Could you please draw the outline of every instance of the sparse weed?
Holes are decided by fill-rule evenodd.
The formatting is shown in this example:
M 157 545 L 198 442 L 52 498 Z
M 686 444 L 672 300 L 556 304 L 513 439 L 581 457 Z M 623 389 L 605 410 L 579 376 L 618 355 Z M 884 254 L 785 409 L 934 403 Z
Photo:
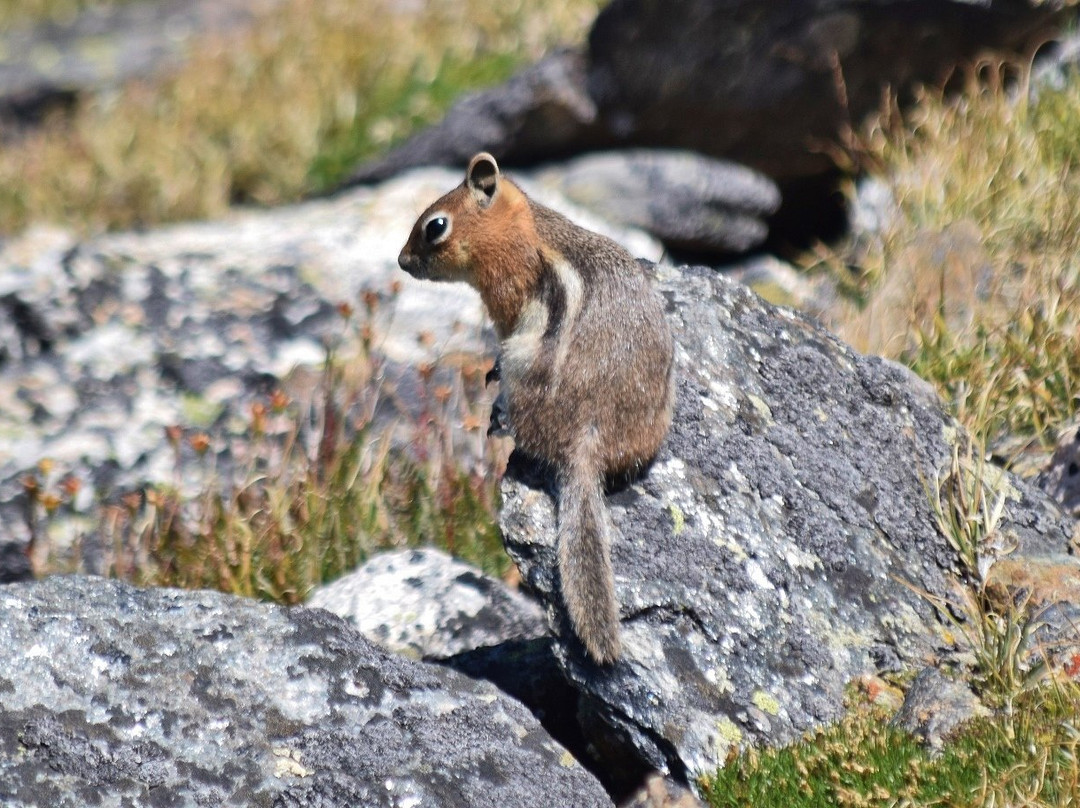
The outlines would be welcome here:
M 345 307 L 351 335 L 340 349 L 331 352 L 321 375 L 308 373 L 263 400 L 252 402 L 242 429 L 170 427 L 163 437 L 175 452 L 175 483 L 128 493 L 104 508 L 99 523 L 69 556 L 36 559 L 37 573 L 85 567 L 138 584 L 207 588 L 289 603 L 303 601 L 312 588 L 350 571 L 378 549 L 433 543 L 499 576 L 510 568 L 495 522 L 498 471 L 505 462 L 505 445 L 484 441 L 486 422 L 485 364 L 475 361 L 456 367 L 423 367 L 412 419 L 374 419 L 381 397 L 389 397 L 369 326 Z M 27 478 L 32 532 L 45 537 L 44 522 L 56 515 L 65 502 L 40 472 Z
M 1032 590 L 1017 590 L 991 582 L 990 571 L 994 563 L 1014 552 L 1016 544 L 1001 528 L 1001 520 L 1010 489 L 1006 476 L 969 443 L 964 457 L 958 446 L 954 446 L 951 466 L 927 491 L 939 531 L 956 553 L 961 565 L 957 575 L 954 601 L 948 602 L 929 596 L 942 616 L 953 622 L 974 660 L 972 679 L 984 701 L 1010 712 L 1016 696 L 1041 684 L 1049 670 L 1045 649 L 1040 648 L 1036 638 L 1042 624 Z
M 954 444 L 951 465 L 947 473 L 928 487 L 927 493 L 940 532 L 957 554 L 963 566 L 959 572 L 966 583 L 981 591 L 985 588 L 988 565 L 997 558 L 1014 550 L 998 530 L 1008 495 L 1008 486 L 1003 474 L 989 463 L 969 445 L 965 457 L 961 457 L 960 446 Z

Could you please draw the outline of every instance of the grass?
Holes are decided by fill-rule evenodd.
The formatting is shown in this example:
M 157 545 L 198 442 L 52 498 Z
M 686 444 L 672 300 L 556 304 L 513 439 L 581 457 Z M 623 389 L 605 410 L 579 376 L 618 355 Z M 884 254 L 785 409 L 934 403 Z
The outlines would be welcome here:
M 498 467 L 505 463 L 505 442 L 486 443 L 485 364 L 474 362 L 461 367 L 423 367 L 419 416 L 415 423 L 376 427 L 371 420 L 381 399 L 392 395 L 380 384 L 380 364 L 369 319 L 345 308 L 348 336 L 340 354 L 332 353 L 314 393 L 307 399 L 280 390 L 251 404 L 242 424 L 209 430 L 177 423 L 163 436 L 175 453 L 176 483 L 129 492 L 103 510 L 99 520 L 70 551 L 51 551 L 50 524 L 64 517 L 79 516 L 73 504 L 79 492 L 69 479 L 51 480 L 48 466 L 23 481 L 31 500 L 30 517 L 38 573 L 80 570 L 92 555 L 96 571 L 137 584 L 206 588 L 286 603 L 302 602 L 313 588 L 349 572 L 377 550 L 422 544 L 438 546 L 499 577 L 511 570 L 495 521 Z M 462 435 L 479 460 L 467 467 L 460 458 Z M 310 379 L 302 378 L 294 387 L 311 389 Z M 226 458 L 240 468 L 230 471 L 221 464 Z
M 935 756 L 913 736 L 890 723 L 889 711 L 865 702 L 854 707 L 839 723 L 812 733 L 800 742 L 784 748 L 746 752 L 701 784 L 705 800 L 715 808 L 742 806 L 789 808 L 862 808 L 916 806 L 1072 806 L 1080 792 L 1080 685 L 1067 681 L 1021 696 L 1011 717 L 978 718 L 963 726 Z
M 1080 146 L 1074 135 L 1080 125 L 1080 81 L 1073 78 L 1062 89 L 1042 89 L 1036 101 L 1026 101 L 1024 73 L 1012 66 L 984 65 L 965 93 L 953 99 L 926 92 L 914 110 L 904 116 L 890 109 L 859 139 L 852 153 L 857 161 L 874 169 L 895 203 L 895 212 L 876 235 L 833 252 L 823 249 L 820 254 L 845 295 L 828 318 L 830 326 L 859 349 L 900 359 L 935 385 L 969 431 L 1008 461 L 1025 448 L 1049 450 L 1060 426 L 1080 409 L 1080 172 Z M 1020 86 L 1013 92 L 1000 77 L 1020 73 Z
M 595 0 L 532 4 L 489 0 L 432 0 L 415 8 L 389 0 L 285 0 L 247 30 L 224 37 L 204 36 L 177 73 L 130 84 L 117 93 L 85 99 L 71 115 L 56 115 L 44 128 L 6 145 L 0 153 L 0 234 L 17 232 L 30 222 L 49 221 L 87 230 L 146 226 L 167 221 L 217 216 L 234 204 L 278 205 L 333 186 L 363 157 L 370 156 L 438 117 L 461 92 L 499 81 L 555 43 L 581 40 L 599 3 Z
M 1039 632 L 1044 626 L 1041 609 L 1042 594 L 1031 585 L 1017 586 L 994 574 L 993 563 L 1011 556 L 1016 549 L 1015 541 L 998 527 L 1011 489 L 1007 477 L 984 459 L 986 453 L 968 444 L 966 456 L 955 446 L 951 467 L 928 490 L 938 529 L 955 551 L 960 562 L 955 602 L 935 602 L 940 614 L 954 624 L 972 658 L 971 682 L 977 687 L 985 703 L 1011 714 L 1016 697 L 1039 686 L 1051 672 L 1052 661 L 1061 656 L 1062 649 L 1043 646 Z

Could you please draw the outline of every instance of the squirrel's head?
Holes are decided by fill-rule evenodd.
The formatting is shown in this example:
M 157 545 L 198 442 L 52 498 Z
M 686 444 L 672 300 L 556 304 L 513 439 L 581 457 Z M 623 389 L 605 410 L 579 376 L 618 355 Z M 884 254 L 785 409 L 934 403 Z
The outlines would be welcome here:
M 436 280 L 465 281 L 479 287 L 484 283 L 484 269 L 493 263 L 505 265 L 521 241 L 529 241 L 532 228 L 527 199 L 519 189 L 501 175 L 495 158 L 487 153 L 479 153 L 472 158 L 467 168 L 464 182 L 431 205 L 418 219 L 397 260 L 401 268 L 416 278 Z

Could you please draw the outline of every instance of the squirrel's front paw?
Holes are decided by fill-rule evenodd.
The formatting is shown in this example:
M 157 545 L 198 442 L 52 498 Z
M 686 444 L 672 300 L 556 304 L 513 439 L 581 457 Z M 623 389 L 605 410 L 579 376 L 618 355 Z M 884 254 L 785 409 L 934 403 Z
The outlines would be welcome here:
M 509 417 L 509 410 L 504 393 L 500 393 L 496 398 L 492 405 L 488 432 L 488 436 L 500 437 L 505 437 L 513 435 Z

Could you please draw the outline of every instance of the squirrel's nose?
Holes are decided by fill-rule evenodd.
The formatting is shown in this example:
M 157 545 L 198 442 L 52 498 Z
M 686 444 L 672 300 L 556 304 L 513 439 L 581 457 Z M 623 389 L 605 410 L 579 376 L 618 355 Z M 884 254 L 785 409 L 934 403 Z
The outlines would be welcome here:
M 414 277 L 422 278 L 421 266 L 421 262 L 418 256 L 413 253 L 406 247 L 400 253 L 398 259 L 398 263 L 401 269 Z

